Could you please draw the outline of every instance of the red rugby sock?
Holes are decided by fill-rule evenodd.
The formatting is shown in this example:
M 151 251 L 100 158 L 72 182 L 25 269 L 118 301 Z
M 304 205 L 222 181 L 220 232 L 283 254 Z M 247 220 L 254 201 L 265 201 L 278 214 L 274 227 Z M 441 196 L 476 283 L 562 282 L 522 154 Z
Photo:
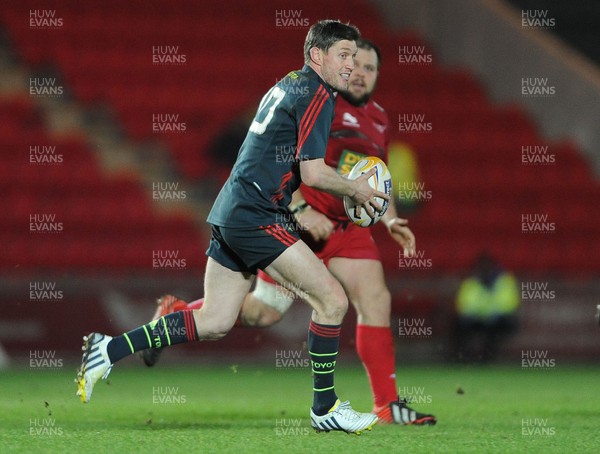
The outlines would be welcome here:
M 369 379 L 374 399 L 374 408 L 385 406 L 397 399 L 396 379 L 395 374 L 395 356 L 393 339 L 391 331 L 389 327 L 382 327 L 363 325 L 358 324 L 356 330 L 356 345 L 358 354 L 367 372 Z

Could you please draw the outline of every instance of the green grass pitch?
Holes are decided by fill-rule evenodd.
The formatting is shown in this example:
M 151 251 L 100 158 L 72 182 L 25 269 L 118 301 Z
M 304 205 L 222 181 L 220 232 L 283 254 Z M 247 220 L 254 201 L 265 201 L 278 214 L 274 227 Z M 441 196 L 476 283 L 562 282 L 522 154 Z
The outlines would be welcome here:
M 410 389 L 420 403 L 413 406 L 436 414 L 439 423 L 433 427 L 375 426 L 373 430 L 358 436 L 335 432 L 317 434 L 309 428 L 308 409 L 311 403 L 311 378 L 308 369 L 281 369 L 253 366 L 174 367 L 161 364 L 150 370 L 128 361 L 115 367 L 107 382 L 97 383 L 91 403 L 84 405 L 75 396 L 74 367 L 66 366 L 56 370 L 12 370 L 0 372 L 0 452 L 96 452 L 100 453 L 159 452 L 245 453 L 262 452 L 277 453 L 316 452 L 367 453 L 383 452 L 436 453 L 598 452 L 600 441 L 598 426 L 600 419 L 600 368 L 558 366 L 551 370 L 523 370 L 517 367 L 407 367 L 398 369 L 398 385 Z M 356 409 L 368 412 L 371 407 L 370 389 L 361 366 L 347 366 L 336 369 L 336 384 L 339 397 L 350 400 Z

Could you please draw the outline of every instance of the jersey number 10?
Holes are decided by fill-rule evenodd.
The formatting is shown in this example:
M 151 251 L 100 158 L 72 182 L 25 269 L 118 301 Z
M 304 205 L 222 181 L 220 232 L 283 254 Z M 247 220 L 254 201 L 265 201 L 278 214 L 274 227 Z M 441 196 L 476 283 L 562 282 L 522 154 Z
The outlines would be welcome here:
M 274 85 L 263 97 L 259 105 L 257 114 L 250 127 L 249 131 L 259 135 L 263 134 L 273 117 L 275 109 L 285 96 L 286 92 L 282 89 Z

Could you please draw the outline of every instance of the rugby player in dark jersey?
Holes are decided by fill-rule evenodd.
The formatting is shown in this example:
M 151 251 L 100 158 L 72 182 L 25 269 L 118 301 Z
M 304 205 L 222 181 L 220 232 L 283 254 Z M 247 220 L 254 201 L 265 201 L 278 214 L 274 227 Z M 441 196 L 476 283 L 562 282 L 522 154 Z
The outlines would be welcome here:
M 303 239 L 342 284 L 357 313 L 356 338 L 356 349 L 368 375 L 374 400 L 373 413 L 377 414 L 380 422 L 404 425 L 433 425 L 437 421 L 433 415 L 417 412 L 408 406 L 406 400 L 398 396 L 395 369 L 395 349 L 390 325 L 391 309 L 391 295 L 386 285 L 378 248 L 371 234 L 371 229 L 358 227 L 349 221 L 340 198 L 302 185 L 294 194 L 291 208 Z M 379 50 L 375 44 L 362 38 L 357 41 L 358 51 L 347 91 L 340 92 L 336 101 L 335 112 L 325 158 L 325 163 L 344 175 L 349 173 L 355 163 L 365 156 L 376 156 L 388 163 L 389 119 L 383 108 L 371 98 L 377 80 L 381 58 Z M 258 276 L 255 290 L 246 298 L 240 314 L 240 326 L 267 327 L 279 322 L 295 298 L 294 294 L 276 283 L 261 271 Z M 415 239 L 405 220 L 398 217 L 392 203 L 382 219 L 390 234 L 404 250 L 405 256 L 411 256 L 416 248 Z M 203 306 L 203 298 L 188 304 L 170 294 L 161 298 L 154 319 L 173 311 Z M 160 350 L 143 351 L 144 362 L 151 367 L 157 360 Z
M 346 90 L 353 67 L 359 33 L 355 27 L 328 20 L 316 23 L 309 29 L 304 46 L 305 67 L 291 72 L 266 93 L 261 102 L 231 173 L 215 202 L 208 218 L 212 230 L 204 282 L 205 298 L 201 309 L 174 312 L 117 337 L 94 333 L 84 338 L 82 363 L 76 378 L 77 392 L 83 402 L 89 402 L 95 383 L 109 374 L 114 363 L 134 352 L 150 348 L 159 348 L 185 342 L 222 338 L 232 327 L 258 270 L 263 270 L 286 287 L 298 289 L 313 309 L 308 336 L 308 346 L 313 372 L 313 404 L 310 410 L 311 424 L 317 430 L 338 430 L 355 433 L 370 429 L 377 421 L 375 414 L 355 412 L 348 402 L 340 402 L 335 392 L 333 379 L 339 342 L 340 325 L 349 305 L 344 289 L 290 226 L 291 215 L 288 206 L 301 181 L 308 186 L 339 196 L 349 196 L 371 215 L 381 208 L 374 197 L 389 198 L 371 188 L 367 181 L 374 170 L 354 180 L 345 179 L 323 161 L 333 116 L 336 90 Z

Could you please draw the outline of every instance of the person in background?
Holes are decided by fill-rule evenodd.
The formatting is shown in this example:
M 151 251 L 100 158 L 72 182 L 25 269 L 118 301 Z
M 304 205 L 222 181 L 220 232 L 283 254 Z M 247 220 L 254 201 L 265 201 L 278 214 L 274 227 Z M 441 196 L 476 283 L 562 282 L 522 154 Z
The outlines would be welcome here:
M 502 342 L 517 330 L 517 310 L 520 304 L 520 297 L 517 280 L 512 274 L 503 269 L 497 261 L 490 255 L 484 252 L 478 256 L 472 268 L 472 272 L 461 284 L 457 294 L 455 303 L 457 316 L 454 335 L 455 345 L 454 358 L 461 362 L 488 362 L 494 360 L 497 356 Z

